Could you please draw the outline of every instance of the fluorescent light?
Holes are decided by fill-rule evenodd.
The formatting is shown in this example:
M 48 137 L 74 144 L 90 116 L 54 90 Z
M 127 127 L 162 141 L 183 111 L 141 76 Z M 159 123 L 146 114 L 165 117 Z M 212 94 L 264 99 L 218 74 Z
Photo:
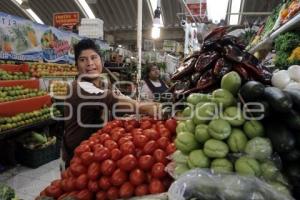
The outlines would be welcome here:
M 152 31 L 151 35 L 153 39 L 158 39 L 160 36 L 160 28 L 158 27 L 152 27 Z
M 26 9 L 26 10 L 32 17 L 37 23 L 44 24 L 44 23 L 37 15 L 32 9 Z
M 223 18 L 225 21 L 227 10 L 228 9 L 224 9 L 228 7 L 228 0 L 218 0 L 216 4 L 216 1 L 214 0 L 207 0 L 207 11 L 208 19 L 211 20 L 212 20 L 212 22 L 216 24 L 220 22 Z
M 16 0 L 17 3 L 21 5 L 22 4 L 22 0 Z
M 79 4 L 83 10 L 86 14 L 88 18 L 94 19 L 96 18 L 94 14 L 89 6 L 86 1 L 87 0 L 76 0 Z

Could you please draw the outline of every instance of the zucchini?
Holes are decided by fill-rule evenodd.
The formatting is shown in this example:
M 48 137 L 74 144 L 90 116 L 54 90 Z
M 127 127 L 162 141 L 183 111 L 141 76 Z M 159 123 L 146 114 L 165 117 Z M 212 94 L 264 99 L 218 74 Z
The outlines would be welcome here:
M 267 121 L 266 132 L 266 133 L 268 137 L 271 141 L 274 148 L 278 153 L 286 153 L 291 151 L 295 148 L 296 144 L 296 140 L 293 134 L 278 120 L 273 120 L 268 122 Z
M 285 94 L 284 93 L 283 91 L 275 87 L 266 87 L 264 91 L 264 96 L 265 100 L 267 100 L 273 110 L 283 113 L 285 113 L 291 111 L 291 110 L 293 103 L 290 97 Z
M 298 89 L 284 89 L 284 92 L 288 93 L 291 97 L 294 105 L 294 108 L 300 112 L 300 90 Z
M 256 101 L 262 97 L 264 93 L 265 86 L 261 83 L 256 81 L 248 81 L 248 82 L 244 84 L 241 88 L 239 92 L 239 94 L 243 97 L 244 101 L 248 102 L 251 101 Z

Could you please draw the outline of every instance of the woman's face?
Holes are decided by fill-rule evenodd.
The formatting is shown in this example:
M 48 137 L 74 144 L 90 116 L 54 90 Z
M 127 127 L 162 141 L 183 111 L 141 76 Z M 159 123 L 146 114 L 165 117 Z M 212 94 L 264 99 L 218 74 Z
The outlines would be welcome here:
M 80 74 L 89 75 L 87 76 L 94 75 L 98 75 L 102 72 L 102 68 L 103 68 L 100 56 L 93 50 L 92 49 L 82 50 L 79 56 L 77 61 L 77 65 L 79 73 Z
M 149 78 L 154 80 L 159 78 L 160 76 L 160 70 L 157 66 L 153 66 L 152 68 L 151 66 L 151 69 L 149 73 Z

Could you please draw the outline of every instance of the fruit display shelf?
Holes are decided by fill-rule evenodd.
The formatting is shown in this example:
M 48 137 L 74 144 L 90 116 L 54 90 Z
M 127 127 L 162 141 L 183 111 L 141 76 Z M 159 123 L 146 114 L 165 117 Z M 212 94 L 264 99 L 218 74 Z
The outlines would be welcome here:
M 13 116 L 19 113 L 31 112 L 32 111 L 37 110 L 41 108 L 46 105 L 49 106 L 52 104 L 51 100 L 51 96 L 47 95 L 43 95 L 45 96 L 39 96 L 26 99 L 22 99 L 14 101 L 0 103 L 0 116 L 8 117 Z
M 19 64 L 21 65 L 13 64 L 0 64 L 0 69 L 11 72 L 29 72 L 30 69 L 28 64 Z
M 7 130 L 0 132 L 0 140 L 7 139 L 5 138 L 10 138 L 21 134 L 26 132 L 28 130 L 37 129 L 35 128 L 40 128 L 57 123 L 58 122 L 52 119 L 46 119 L 48 120 L 44 120 L 37 122 L 36 122 L 33 124 L 23 126 L 12 129 Z

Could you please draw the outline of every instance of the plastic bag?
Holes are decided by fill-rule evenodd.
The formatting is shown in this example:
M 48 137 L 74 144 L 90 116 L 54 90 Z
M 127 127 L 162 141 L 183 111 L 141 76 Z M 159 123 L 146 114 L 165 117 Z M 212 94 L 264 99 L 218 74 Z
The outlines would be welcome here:
M 255 177 L 244 176 L 240 176 L 235 174 L 213 174 L 208 170 L 195 169 L 183 174 L 178 180 L 173 183 L 169 189 L 168 194 L 169 200 L 186 200 L 190 199 L 213 200 L 280 200 L 289 200 L 293 199 L 288 192 L 286 193 L 282 192 L 278 192 L 270 185 L 262 181 Z

